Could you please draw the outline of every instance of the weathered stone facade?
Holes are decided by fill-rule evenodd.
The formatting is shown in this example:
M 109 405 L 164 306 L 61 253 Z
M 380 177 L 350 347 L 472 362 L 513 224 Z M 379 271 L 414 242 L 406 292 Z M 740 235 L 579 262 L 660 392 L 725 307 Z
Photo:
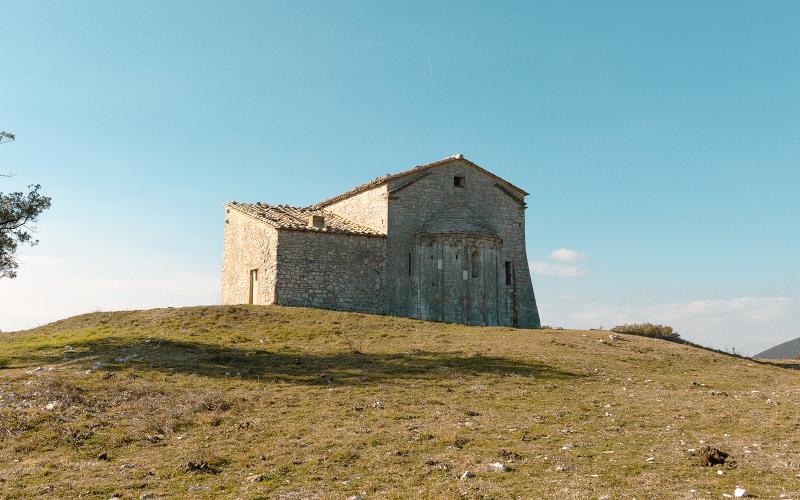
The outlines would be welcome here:
M 231 203 L 226 206 L 225 244 L 223 261 L 222 304 L 248 303 L 293 305 L 368 312 L 466 324 L 538 327 L 540 323 L 525 250 L 525 201 L 526 192 L 458 155 L 397 174 L 381 177 L 353 190 L 308 208 Z

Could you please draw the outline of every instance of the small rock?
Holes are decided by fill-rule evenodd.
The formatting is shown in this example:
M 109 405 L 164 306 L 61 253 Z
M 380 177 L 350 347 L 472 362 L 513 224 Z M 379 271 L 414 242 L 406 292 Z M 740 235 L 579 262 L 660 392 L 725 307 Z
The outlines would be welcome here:
M 554 470 L 560 472 L 564 472 L 569 470 L 569 466 L 567 465 L 558 465 L 554 467 Z
M 162 434 L 158 434 L 154 435 L 147 435 L 146 437 L 147 441 L 151 442 L 152 443 L 157 443 L 163 440 L 166 437 Z
M 464 480 L 475 477 L 475 474 L 472 472 L 468 470 L 467 470 L 460 476 L 460 480 Z
M 766 404 L 777 404 L 777 402 L 775 400 L 771 399 L 767 399 L 766 402 Z
M 746 497 L 750 496 L 746 489 L 745 489 L 741 487 L 737 486 L 734 491 L 734 497 Z
M 508 466 L 500 462 L 495 462 L 489 465 L 489 467 L 493 470 L 499 472 L 508 472 L 512 469 Z
M 373 409 L 374 408 L 381 409 L 385 407 L 385 403 L 381 401 L 377 401 L 372 404 Z
M 716 474 L 721 476 L 724 475 L 724 471 L 722 470 L 717 470 Z
M 649 462 L 653 462 L 655 460 L 654 457 L 649 457 L 644 461 Z
M 610 340 L 615 341 L 620 341 L 621 339 L 622 338 L 618 335 L 614 334 L 610 334 L 609 337 Z
M 120 466 L 120 470 L 131 469 L 135 467 L 135 465 L 130 463 L 127 463 Z
M 52 410 L 60 406 L 58 402 L 50 402 L 45 405 L 45 409 L 48 410 Z
M 93 370 L 89 369 L 87 370 L 85 370 L 84 373 L 85 375 L 89 375 L 93 373 Z
M 348 500 L 363 500 L 367 497 L 366 492 L 363 492 L 358 495 L 355 495 L 348 497 Z
M 150 492 L 145 492 L 140 495 L 140 500 L 153 500 L 156 498 L 154 493 Z
M 262 474 L 254 474 L 256 475 L 251 475 L 246 477 L 246 481 L 255 483 L 256 482 L 261 482 L 265 480 L 265 476 Z
M 190 492 L 197 491 L 206 491 L 210 489 L 208 486 L 198 485 L 193 485 L 188 488 L 189 493 Z
M 99 460 L 108 461 L 109 459 L 107 452 L 102 452 L 98 454 L 96 458 Z
M 341 484 L 348 486 L 352 484 L 352 480 L 348 480 L 350 479 L 343 481 L 342 480 Z

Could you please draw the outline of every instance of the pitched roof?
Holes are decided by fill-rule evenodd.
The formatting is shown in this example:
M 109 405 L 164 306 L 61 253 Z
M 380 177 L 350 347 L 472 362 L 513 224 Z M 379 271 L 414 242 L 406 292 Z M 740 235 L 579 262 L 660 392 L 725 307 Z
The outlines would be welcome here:
M 427 171 L 432 168 L 456 161 L 461 161 L 491 177 L 505 184 L 526 197 L 529 193 L 466 159 L 460 153 L 440 160 L 417 166 L 407 170 L 394 174 L 387 174 L 376 178 L 368 182 L 358 186 L 348 191 L 318 203 L 311 206 L 311 208 L 322 208 L 328 205 L 347 198 L 356 194 L 394 179 L 400 178 Z
M 357 235 L 380 237 L 385 237 L 385 234 L 365 226 L 358 224 L 330 211 L 308 208 L 300 208 L 283 205 L 269 205 L 261 203 L 251 204 L 246 203 L 230 202 L 225 206 L 237 210 L 277 229 L 326 233 L 333 233 Z M 324 228 L 319 228 L 309 225 L 309 218 L 313 215 L 324 216 Z

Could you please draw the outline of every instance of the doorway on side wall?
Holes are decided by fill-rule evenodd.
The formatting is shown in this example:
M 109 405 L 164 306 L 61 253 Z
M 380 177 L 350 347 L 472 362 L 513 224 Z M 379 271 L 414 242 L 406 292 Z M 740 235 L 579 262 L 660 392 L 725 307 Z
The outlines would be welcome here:
M 249 274 L 249 285 L 248 300 L 248 304 L 254 304 L 254 296 L 257 285 L 258 275 L 258 269 L 252 269 Z

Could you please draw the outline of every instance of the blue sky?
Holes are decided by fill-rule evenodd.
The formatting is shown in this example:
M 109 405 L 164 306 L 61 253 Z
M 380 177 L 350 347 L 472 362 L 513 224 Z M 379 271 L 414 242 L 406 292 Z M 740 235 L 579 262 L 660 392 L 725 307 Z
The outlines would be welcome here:
M 290 2 L 75 2 L 19 2 L 2 7 L 0 37 L 5 47 L 0 75 L 0 129 L 16 132 L 18 141 L 0 146 L 0 171 L 17 175 L 0 181 L 0 192 L 39 182 L 55 201 L 40 223 L 40 246 L 24 252 L 19 279 L 0 281 L 0 329 L 24 328 L 85 311 L 218 302 L 223 203 L 229 199 L 303 205 L 325 198 L 379 175 L 459 153 L 530 191 L 527 242 L 543 322 L 571 327 L 608 327 L 627 321 L 669 322 L 685 336 L 709 345 L 751 353 L 800 335 L 800 196 L 800 29 L 800 5 L 795 2 Z

